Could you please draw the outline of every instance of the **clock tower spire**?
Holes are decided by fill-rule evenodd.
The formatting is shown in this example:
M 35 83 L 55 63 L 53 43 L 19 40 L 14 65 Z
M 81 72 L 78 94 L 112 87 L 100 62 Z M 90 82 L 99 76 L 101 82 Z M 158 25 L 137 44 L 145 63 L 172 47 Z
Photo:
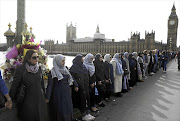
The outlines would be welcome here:
M 167 49 L 169 50 L 176 51 L 177 45 L 177 37 L 178 23 L 178 17 L 176 13 L 175 3 L 174 5 L 173 3 L 173 6 L 171 10 L 171 13 L 168 20 L 168 28 L 167 43 Z

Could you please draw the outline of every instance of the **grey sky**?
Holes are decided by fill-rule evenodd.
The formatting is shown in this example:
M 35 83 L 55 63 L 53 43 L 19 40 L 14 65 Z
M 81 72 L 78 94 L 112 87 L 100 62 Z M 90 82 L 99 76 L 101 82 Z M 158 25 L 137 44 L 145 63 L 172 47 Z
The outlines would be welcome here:
M 135 32 L 137 31 L 141 33 L 141 38 L 144 38 L 145 34 L 145 30 L 151 32 L 153 29 L 156 33 L 155 38 L 156 41 L 163 41 L 165 44 L 167 40 L 167 23 L 174 1 L 175 3 L 176 11 L 179 18 L 180 16 L 180 0 L 26 0 L 26 20 L 28 27 L 32 26 L 33 32 L 36 36 L 36 40 L 44 40 L 48 39 L 59 40 L 60 43 L 65 42 L 66 38 L 66 23 L 72 23 L 77 25 L 77 38 L 88 37 L 86 36 L 92 37 L 96 30 L 97 23 L 99 25 L 101 34 L 105 34 L 106 38 L 113 39 L 116 41 L 128 40 L 130 38 L 131 32 Z M 15 30 L 17 15 L 17 0 L 0 0 L 0 43 L 6 42 L 6 39 L 3 34 L 8 28 L 9 21 L 12 25 L 12 31 L 16 31 Z M 178 35 L 177 45 L 180 45 L 180 31 Z

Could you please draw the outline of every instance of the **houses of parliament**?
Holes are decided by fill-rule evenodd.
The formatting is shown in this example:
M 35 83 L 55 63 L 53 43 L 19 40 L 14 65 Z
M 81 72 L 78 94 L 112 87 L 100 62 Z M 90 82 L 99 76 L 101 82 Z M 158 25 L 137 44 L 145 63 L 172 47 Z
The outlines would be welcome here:
M 176 13 L 176 9 L 174 4 L 173 6 L 168 21 L 167 43 L 168 44 L 162 44 L 164 43 L 155 41 L 155 31 L 147 32 L 145 32 L 145 39 L 141 39 L 140 37 L 140 33 L 136 32 L 135 33 L 131 33 L 131 38 L 127 41 L 122 41 L 116 42 L 112 39 L 109 39 L 105 38 L 105 35 L 100 33 L 99 25 L 98 27 L 97 25 L 96 31 L 94 35 L 94 37 L 78 38 L 76 36 L 76 26 L 73 26 L 72 23 L 66 27 L 66 43 L 59 44 L 58 42 L 56 43 L 55 44 L 53 40 L 46 40 L 45 43 L 44 48 L 50 53 L 90 53 L 94 54 L 99 53 L 103 54 L 103 55 L 107 53 L 112 54 L 122 52 L 143 52 L 143 50 L 151 50 L 155 49 L 162 50 L 167 50 L 176 51 L 177 49 L 177 41 L 178 21 L 178 17 Z

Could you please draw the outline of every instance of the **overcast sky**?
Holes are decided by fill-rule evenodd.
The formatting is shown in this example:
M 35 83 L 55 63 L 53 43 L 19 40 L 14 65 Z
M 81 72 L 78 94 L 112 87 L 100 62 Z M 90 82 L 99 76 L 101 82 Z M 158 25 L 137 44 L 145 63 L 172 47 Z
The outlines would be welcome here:
M 77 38 L 89 37 L 93 37 L 98 23 L 100 28 L 100 33 L 105 34 L 106 38 L 113 39 L 116 41 L 128 40 L 129 37 L 130 39 L 131 31 L 134 32 L 138 31 L 141 35 L 142 40 L 145 36 L 145 31 L 151 32 L 153 29 L 155 32 L 155 41 L 163 41 L 163 43 L 167 43 L 167 23 L 174 1 L 175 3 L 176 11 L 179 18 L 180 16 L 180 0 L 26 0 L 26 21 L 29 29 L 30 25 L 33 29 L 33 33 L 37 36 L 35 40 L 43 40 L 52 39 L 60 43 L 66 41 L 66 24 L 71 22 L 77 26 Z M 0 0 L 0 43 L 5 43 L 6 39 L 4 36 L 4 32 L 8 30 L 8 27 L 9 21 L 12 25 L 11 29 L 15 32 L 16 23 L 17 17 L 17 0 Z M 178 35 L 177 45 L 180 45 L 180 31 Z

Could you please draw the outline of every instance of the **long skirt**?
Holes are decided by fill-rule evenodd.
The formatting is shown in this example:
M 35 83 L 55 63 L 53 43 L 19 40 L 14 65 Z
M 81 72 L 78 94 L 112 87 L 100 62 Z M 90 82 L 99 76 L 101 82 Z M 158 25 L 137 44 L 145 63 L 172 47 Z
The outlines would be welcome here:
M 122 91 L 122 75 L 116 75 L 116 76 L 114 80 L 114 92 L 117 93 Z

